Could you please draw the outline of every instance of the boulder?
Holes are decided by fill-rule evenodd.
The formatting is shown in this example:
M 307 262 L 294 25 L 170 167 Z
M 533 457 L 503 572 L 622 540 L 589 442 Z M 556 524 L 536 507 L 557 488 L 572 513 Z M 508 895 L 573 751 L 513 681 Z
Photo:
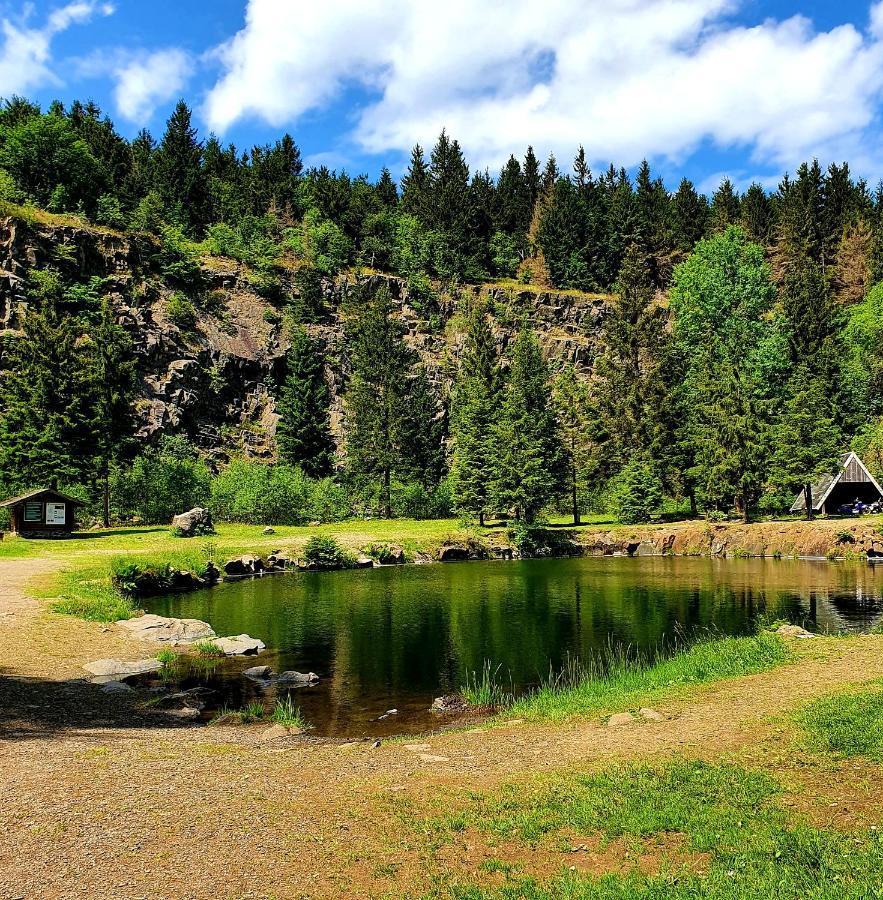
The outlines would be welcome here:
M 664 721 L 665 716 L 651 708 L 639 708 L 639 715 L 647 720 L 656 721 Z
M 361 554 L 356 557 L 355 566 L 357 568 L 372 568 L 374 565 L 374 560 L 370 557 L 364 554 Z
M 175 516 L 172 521 L 172 530 L 178 537 L 188 537 L 216 534 L 210 511 L 201 507 L 196 507 L 184 513 Z
M 246 634 L 229 637 L 215 638 L 212 642 L 227 656 L 250 655 L 257 654 L 265 649 L 265 644 L 258 639 L 252 638 Z
M 243 670 L 243 676 L 252 680 L 262 681 L 267 680 L 272 677 L 273 671 L 269 665 L 260 665 Z
M 776 633 L 783 636 L 801 639 L 808 639 L 813 638 L 816 636 L 807 630 L 797 625 L 783 624 L 778 628 Z
M 157 671 L 162 667 L 160 661 L 154 658 L 135 661 L 129 661 L 114 659 L 102 659 L 86 664 L 83 668 L 92 675 L 92 682 L 98 684 L 122 681 L 128 678 Z
M 613 727 L 631 724 L 636 719 L 631 712 L 624 712 L 610 716 L 607 722 L 608 726 Z
M 438 558 L 440 562 L 464 561 L 469 559 L 469 552 L 468 548 L 460 545 L 446 544 L 439 549 Z
M 260 738 L 261 742 L 267 742 L 290 736 L 290 732 L 286 727 L 280 724 L 275 724 L 261 733 Z
M 134 637 L 160 643 L 168 643 L 172 645 L 187 644 L 216 637 L 215 632 L 208 624 L 200 620 L 163 617 L 151 614 L 147 614 L 142 616 L 120 621 L 117 624 L 133 633 Z
M 229 560 L 224 566 L 224 571 L 227 576 L 237 577 L 253 575 L 263 571 L 265 567 L 263 561 L 258 557 L 246 555 L 241 557 Z
M 131 686 L 121 681 L 108 681 L 101 684 L 101 690 L 105 693 L 129 693 L 133 690 Z
M 203 574 L 204 581 L 208 584 L 213 584 L 219 580 L 221 573 L 213 561 L 206 562 L 206 565 Z
M 445 695 L 435 699 L 432 704 L 431 709 L 432 712 L 444 714 L 450 714 L 464 711 L 467 707 L 465 700 L 458 695 Z
M 267 526 L 262 530 L 262 534 L 266 535 L 270 535 L 275 534 L 275 529 L 271 526 Z
M 295 671 L 285 671 L 272 679 L 275 683 L 279 684 L 299 686 L 306 686 L 315 684 L 319 682 L 319 678 L 314 672 L 302 673 Z

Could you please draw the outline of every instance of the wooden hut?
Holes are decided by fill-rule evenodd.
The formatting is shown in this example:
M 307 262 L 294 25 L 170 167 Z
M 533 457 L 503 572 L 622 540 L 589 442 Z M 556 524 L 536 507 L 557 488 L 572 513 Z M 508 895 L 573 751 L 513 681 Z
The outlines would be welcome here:
M 11 509 L 11 531 L 24 536 L 35 537 L 66 536 L 76 528 L 76 510 L 85 504 L 52 488 L 36 490 L 0 503 L 0 507 Z
M 856 453 L 850 452 L 842 457 L 840 466 L 836 473 L 825 476 L 812 486 L 812 500 L 814 512 L 822 514 L 836 514 L 842 506 L 853 503 L 857 500 L 867 505 L 883 500 L 883 490 Z M 801 490 L 790 509 L 792 513 L 806 512 L 805 490 Z

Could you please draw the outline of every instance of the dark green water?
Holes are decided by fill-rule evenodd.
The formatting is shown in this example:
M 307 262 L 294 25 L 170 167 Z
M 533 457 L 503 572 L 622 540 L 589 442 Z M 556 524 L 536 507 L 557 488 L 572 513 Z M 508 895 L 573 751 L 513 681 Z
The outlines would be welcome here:
M 481 670 L 486 660 L 517 690 L 524 690 L 570 657 L 586 657 L 610 641 L 650 649 L 664 644 L 678 633 L 710 628 L 729 634 L 749 633 L 757 616 L 765 613 L 822 631 L 867 629 L 883 617 L 883 566 L 804 561 L 668 558 L 603 558 L 448 564 L 277 576 L 223 584 L 211 590 L 153 600 L 150 612 L 203 619 L 221 635 L 247 633 L 264 641 L 269 650 L 258 657 L 224 663 L 214 680 L 226 704 L 237 706 L 258 695 L 272 701 L 272 690 L 262 692 L 240 675 L 242 669 L 260 662 L 281 670 L 315 671 L 322 679 L 317 686 L 292 692 L 317 734 L 357 736 L 421 730 L 440 724 L 428 711 L 434 697 L 459 689 L 469 672 Z M 379 722 L 377 717 L 393 707 L 400 713 Z

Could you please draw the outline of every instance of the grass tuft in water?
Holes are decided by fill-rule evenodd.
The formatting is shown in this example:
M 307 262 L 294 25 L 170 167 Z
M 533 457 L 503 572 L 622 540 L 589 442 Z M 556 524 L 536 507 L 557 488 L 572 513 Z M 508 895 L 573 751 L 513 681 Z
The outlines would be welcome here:
M 883 763 L 883 686 L 877 689 L 858 693 L 838 694 L 813 701 L 798 712 L 795 718 L 808 734 L 815 749 L 841 754 L 846 757 L 862 756 Z
M 210 725 L 231 724 L 249 724 L 256 721 L 263 721 L 266 717 L 266 711 L 263 704 L 259 701 L 252 701 L 242 708 L 237 710 L 226 706 L 221 707 L 209 723 Z
M 510 704 L 508 711 L 523 718 L 559 720 L 574 716 L 627 708 L 677 688 L 765 671 L 789 660 L 790 654 L 783 641 L 774 634 L 762 632 L 752 636 L 742 637 L 707 636 L 689 645 L 682 642 L 673 649 L 644 653 L 633 647 L 611 644 L 587 660 L 569 658 L 560 672 L 550 674 L 538 688 Z
M 224 652 L 213 640 L 205 640 L 194 643 L 193 647 L 197 655 L 201 657 L 220 658 L 225 656 Z
M 311 727 L 303 715 L 300 709 L 293 701 L 290 696 L 283 699 L 277 699 L 269 718 L 275 723 L 290 728 L 295 728 L 303 731 Z
M 505 690 L 499 676 L 501 665 L 493 668 L 490 661 L 485 660 L 480 674 L 474 671 L 467 674 L 465 685 L 461 689 L 461 696 L 472 706 L 484 709 L 499 709 L 510 705 L 514 700 L 514 692 Z

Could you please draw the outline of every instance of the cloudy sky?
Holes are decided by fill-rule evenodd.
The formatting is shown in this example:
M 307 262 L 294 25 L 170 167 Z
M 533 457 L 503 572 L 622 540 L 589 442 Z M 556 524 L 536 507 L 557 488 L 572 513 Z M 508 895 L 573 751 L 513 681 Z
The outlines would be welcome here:
M 309 161 L 374 175 L 384 163 L 400 174 L 414 141 L 430 146 L 443 126 L 462 142 L 472 166 L 496 171 L 512 151 L 521 155 L 528 144 L 567 163 L 581 143 L 597 168 L 611 161 L 631 168 L 645 156 L 671 184 L 683 173 L 709 189 L 726 173 L 742 184 L 756 178 L 771 184 L 803 159 L 847 160 L 874 183 L 883 175 L 883 1 L 797 2 L 778 0 L 381 0 L 77 0 L 56 3 L 1 1 L 0 96 L 23 94 L 47 103 L 52 99 L 95 99 L 128 135 L 145 126 L 159 136 L 172 105 L 182 95 L 194 107 L 197 125 L 243 147 L 292 131 Z

